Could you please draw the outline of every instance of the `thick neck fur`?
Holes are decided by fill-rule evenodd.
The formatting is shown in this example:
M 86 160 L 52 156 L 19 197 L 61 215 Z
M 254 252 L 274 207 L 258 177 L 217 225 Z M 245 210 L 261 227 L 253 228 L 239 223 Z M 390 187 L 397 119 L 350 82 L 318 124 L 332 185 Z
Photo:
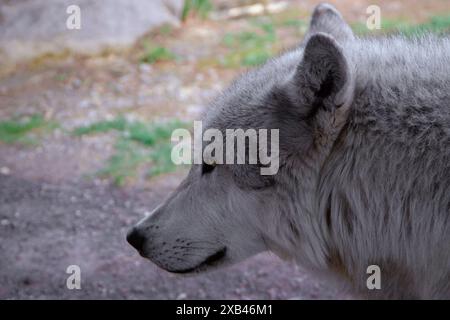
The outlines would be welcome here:
M 367 276 L 366 269 L 370 264 L 377 264 L 390 276 L 393 287 L 413 278 L 413 274 L 422 273 L 434 258 L 427 250 L 432 245 L 443 249 L 435 251 L 448 256 L 438 260 L 450 266 L 450 254 L 448 250 L 450 230 L 445 222 L 449 215 L 448 188 L 450 184 L 450 39 L 429 37 L 415 39 L 395 38 L 359 39 L 344 44 L 345 51 L 354 68 L 356 88 L 354 100 L 345 123 L 335 135 L 319 148 L 312 150 L 310 154 L 288 160 L 288 165 L 298 171 L 290 176 L 295 190 L 293 194 L 285 194 L 286 200 L 281 203 L 295 203 L 292 208 L 278 207 L 280 215 L 289 210 L 297 211 L 296 221 L 278 220 L 280 224 L 289 223 L 293 239 L 281 239 L 281 243 L 291 243 L 298 253 L 294 258 L 302 264 L 321 270 L 332 270 L 363 291 Z M 417 297 L 439 296 L 439 282 L 444 279 L 429 279 L 429 288 L 415 288 L 413 283 L 408 284 Z M 286 248 L 275 248 L 280 252 L 296 252 Z M 281 232 L 272 239 L 283 237 Z

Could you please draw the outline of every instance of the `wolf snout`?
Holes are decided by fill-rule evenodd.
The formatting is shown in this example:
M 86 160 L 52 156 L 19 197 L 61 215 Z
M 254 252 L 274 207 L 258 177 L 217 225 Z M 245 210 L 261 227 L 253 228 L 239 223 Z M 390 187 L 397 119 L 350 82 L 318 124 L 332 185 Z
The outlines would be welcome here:
M 140 230 L 135 227 L 134 227 L 128 231 L 126 238 L 128 243 L 136 249 L 137 251 L 141 252 L 145 241 L 145 237 Z

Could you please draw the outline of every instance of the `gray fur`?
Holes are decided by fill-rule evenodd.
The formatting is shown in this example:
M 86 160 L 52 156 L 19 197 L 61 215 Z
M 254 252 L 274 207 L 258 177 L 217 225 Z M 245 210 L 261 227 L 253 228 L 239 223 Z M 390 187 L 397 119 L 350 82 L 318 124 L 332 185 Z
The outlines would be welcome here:
M 355 37 L 335 9 L 327 4 L 315 9 L 309 32 L 300 46 L 241 76 L 212 103 L 203 120 L 205 128 L 280 128 L 280 170 L 268 183 L 249 165 L 221 165 L 203 175 L 201 165 L 193 166 L 187 178 L 173 194 L 149 217 L 140 222 L 131 232 L 144 238 L 140 252 L 166 270 L 177 272 L 194 272 L 236 262 L 264 250 L 271 250 L 282 258 L 294 260 L 310 271 L 345 284 L 363 298 L 450 298 L 450 38 L 429 35 L 410 39 L 399 36 L 363 39 Z M 366 268 L 373 263 L 381 267 L 381 290 L 368 290 L 366 286 Z M 221 259 L 205 260 L 216 253 L 220 253 Z

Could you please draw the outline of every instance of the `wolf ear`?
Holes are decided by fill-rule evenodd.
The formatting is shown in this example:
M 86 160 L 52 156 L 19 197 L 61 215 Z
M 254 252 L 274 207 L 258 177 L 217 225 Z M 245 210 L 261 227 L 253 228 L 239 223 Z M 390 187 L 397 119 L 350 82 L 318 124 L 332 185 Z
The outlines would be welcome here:
M 331 36 L 322 33 L 318 33 L 310 37 L 305 46 L 302 60 L 298 65 L 289 84 L 289 95 L 294 98 L 294 102 L 306 108 L 309 113 L 317 111 L 317 108 L 322 107 L 328 110 L 350 105 L 353 97 L 353 80 L 352 74 L 342 49 L 336 41 Z
M 323 3 L 316 6 L 313 13 L 310 23 L 309 29 L 305 37 L 305 43 L 313 35 L 316 33 L 321 32 L 331 35 L 336 41 L 340 43 L 344 41 L 354 39 L 354 35 L 350 27 L 344 20 L 341 14 L 330 4 Z

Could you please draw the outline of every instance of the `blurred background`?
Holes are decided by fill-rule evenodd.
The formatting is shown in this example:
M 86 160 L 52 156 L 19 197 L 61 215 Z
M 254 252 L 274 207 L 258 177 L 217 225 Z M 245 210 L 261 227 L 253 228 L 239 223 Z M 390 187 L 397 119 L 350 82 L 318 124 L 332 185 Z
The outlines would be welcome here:
M 190 127 L 193 120 L 198 118 L 210 100 L 238 74 L 299 43 L 305 33 L 312 10 L 319 1 L 221 0 L 48 0 L 0 0 L 0 298 L 77 299 L 282 299 L 351 298 L 324 283 L 320 283 L 291 263 L 283 262 L 271 254 L 261 254 L 233 267 L 189 278 L 172 275 L 141 258 L 125 241 L 126 229 L 149 212 L 174 189 L 186 173 L 187 168 L 177 168 L 170 161 L 170 136 L 174 128 Z M 357 34 L 362 36 L 401 32 L 408 36 L 424 32 L 448 33 L 450 29 L 450 0 L 402 0 L 335 0 L 330 2 L 338 8 Z M 381 30 L 366 29 L 367 7 L 374 4 L 381 8 Z M 77 264 L 81 269 L 81 290 L 68 290 L 66 267 Z M 72 3 L 80 7 L 80 29 L 68 29 L 66 23 L 71 14 L 65 11 Z

